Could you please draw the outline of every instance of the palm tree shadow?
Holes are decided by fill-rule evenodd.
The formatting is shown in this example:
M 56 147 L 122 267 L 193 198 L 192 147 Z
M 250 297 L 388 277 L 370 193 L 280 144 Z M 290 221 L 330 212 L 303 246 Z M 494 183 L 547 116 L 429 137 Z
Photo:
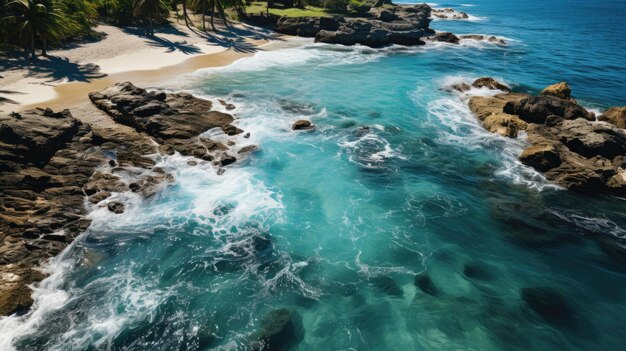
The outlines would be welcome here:
M 0 106 L 4 104 L 19 104 L 18 102 L 11 99 L 7 97 L 3 96 L 0 95 Z M 4 95 L 17 94 L 25 94 L 17 91 L 5 90 L 4 90 L 0 90 L 0 94 Z
M 182 41 L 174 41 L 164 38 L 156 36 L 145 36 L 145 29 L 137 27 L 125 27 L 121 30 L 126 33 L 142 37 L 147 41 L 150 46 L 157 47 L 161 47 L 166 49 L 166 52 L 170 52 L 179 51 L 188 55 L 201 53 L 200 49 L 192 44 L 189 44 L 186 40 Z M 188 34 L 172 26 L 166 26 L 161 28 L 156 28 L 155 33 L 168 34 L 173 34 L 179 36 L 188 37 Z
M 240 23 L 239 26 L 230 26 L 226 27 L 223 23 L 218 23 L 218 29 L 214 32 L 201 32 L 191 29 L 198 35 L 204 37 L 210 42 L 224 47 L 232 49 L 237 52 L 252 53 L 259 50 L 255 44 L 250 43 L 250 40 L 285 40 L 278 36 L 273 36 L 272 32 Z
M 185 41 L 180 42 L 176 42 L 163 38 L 155 37 L 151 37 L 149 45 L 155 47 L 161 47 L 166 48 L 166 52 L 173 52 L 178 50 L 183 53 L 189 55 L 203 52 L 199 48 L 193 45 L 189 44 Z
M 94 79 L 102 78 L 108 76 L 105 74 L 100 72 L 100 67 L 94 63 L 80 64 L 70 61 L 67 57 L 48 56 L 46 60 L 41 60 L 36 64 L 30 67 L 27 76 L 47 79 L 48 82 L 53 82 L 65 79 L 71 82 L 88 82 Z
M 43 79 L 47 82 L 55 82 L 64 79 L 68 81 L 88 82 L 93 79 L 101 78 L 107 75 L 100 72 L 100 66 L 91 63 L 85 64 L 80 64 L 70 61 L 67 57 L 49 56 L 40 58 L 34 61 L 26 56 L 9 57 L 0 63 L 0 70 L 5 71 L 20 69 L 27 69 L 26 77 L 30 77 Z

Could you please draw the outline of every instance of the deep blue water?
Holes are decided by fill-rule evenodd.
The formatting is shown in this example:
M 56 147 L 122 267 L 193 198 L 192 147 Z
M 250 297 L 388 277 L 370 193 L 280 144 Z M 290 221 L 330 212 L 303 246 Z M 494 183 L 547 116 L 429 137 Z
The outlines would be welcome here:
M 550 83 L 566 79 L 578 101 L 594 110 L 625 103 L 625 1 L 471 1 L 472 6 L 438 4 L 471 13 L 472 21 L 434 21 L 434 29 L 503 36 L 511 45 L 504 47 L 481 43 L 373 50 L 312 44 L 308 39 L 285 44 L 283 49 L 261 52 L 225 68 L 205 70 L 165 86 L 188 90 L 211 99 L 223 98 L 236 105 L 237 124 L 252 136 L 236 139 L 241 145 L 256 144 L 260 150 L 219 177 L 211 164 L 188 165 L 185 157 L 155 157 L 162 167 L 175 175 L 176 183 L 148 201 L 129 194 L 115 194 L 128 208 L 124 215 L 113 215 L 104 208 L 93 208 L 94 225 L 50 267 L 53 275 L 36 290 L 36 305 L 30 315 L 0 319 L 1 346 L 25 350 L 247 350 L 271 310 L 288 309 L 299 327 L 286 350 L 617 350 L 626 342 L 626 250 L 618 248 L 626 234 L 625 199 L 577 194 L 553 188 L 538 174 L 515 161 L 525 141 L 505 139 L 483 131 L 460 97 L 441 90 L 449 82 L 489 75 L 502 80 L 520 91 L 537 92 Z M 548 317 L 539 315 L 522 299 L 530 288 L 540 288 L 558 296 Z M 292 121 L 307 117 L 318 127 L 314 132 L 296 133 L 290 130 Z M 210 130 L 213 138 L 227 138 Z

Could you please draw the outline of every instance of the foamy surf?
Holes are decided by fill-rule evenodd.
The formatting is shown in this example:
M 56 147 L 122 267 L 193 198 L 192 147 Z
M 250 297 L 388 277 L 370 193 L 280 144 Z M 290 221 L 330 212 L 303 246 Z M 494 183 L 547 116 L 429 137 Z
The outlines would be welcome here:
M 493 96 L 503 91 L 472 87 L 468 92 L 459 92 L 453 91 L 453 97 L 437 99 L 427 103 L 427 109 L 430 115 L 435 118 L 434 123 L 440 123 L 446 126 L 448 130 L 442 132 L 439 141 L 443 143 L 458 145 L 470 149 L 485 149 L 498 154 L 502 164 L 494 171 L 495 178 L 500 178 L 541 191 L 547 189 L 562 189 L 552 184 L 541 174 L 530 167 L 524 165 L 517 159 L 526 146 L 525 134 L 521 133 L 517 139 L 507 138 L 485 130 L 469 109 L 467 102 L 471 96 Z M 455 83 L 470 83 L 477 77 L 457 76 L 448 76 L 439 81 L 439 85 L 444 89 Z M 413 98 L 418 97 L 417 91 Z

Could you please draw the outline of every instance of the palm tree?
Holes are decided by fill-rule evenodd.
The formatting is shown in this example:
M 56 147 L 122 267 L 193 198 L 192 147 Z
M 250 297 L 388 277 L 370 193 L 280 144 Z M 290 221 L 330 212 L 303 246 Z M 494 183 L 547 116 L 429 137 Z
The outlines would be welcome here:
M 202 17 L 202 29 L 205 33 L 206 31 L 206 19 L 205 21 L 207 7 L 211 6 L 210 2 L 214 1 L 212 0 L 191 0 L 193 1 L 192 5 L 194 5 L 196 9 L 200 9 Z M 215 29 L 214 26 L 213 29 Z
M 146 22 L 146 36 L 154 36 L 153 25 L 153 21 L 157 21 L 161 18 L 163 11 L 167 11 L 167 7 L 163 0 L 136 0 L 133 11 L 133 16 L 139 18 L 140 18 Z
M 6 5 L 9 15 L 2 19 L 3 22 L 15 27 L 17 33 L 20 37 L 27 36 L 30 44 L 31 58 L 36 59 L 35 44 L 35 39 L 39 38 L 42 43 L 42 55 L 46 56 L 47 43 L 48 39 L 55 40 L 59 38 L 64 28 L 60 12 L 52 6 L 46 6 L 42 0 L 13 0 Z
M 190 23 L 193 24 L 190 19 L 188 15 L 187 8 L 187 0 L 180 0 L 182 4 L 183 14 L 186 26 L 190 29 L 191 29 Z

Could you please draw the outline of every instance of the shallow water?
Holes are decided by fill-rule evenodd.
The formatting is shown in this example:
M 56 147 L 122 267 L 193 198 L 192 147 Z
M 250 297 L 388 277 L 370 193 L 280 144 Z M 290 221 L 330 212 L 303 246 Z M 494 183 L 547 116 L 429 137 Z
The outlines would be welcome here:
M 225 68 L 205 70 L 166 85 L 214 99 L 223 98 L 236 105 L 237 125 L 252 135 L 238 142 L 260 145 L 260 151 L 219 177 L 210 165 L 189 166 L 183 156 L 155 157 L 161 167 L 174 175 L 177 183 L 146 202 L 130 194 L 115 194 L 126 203 L 127 212 L 117 216 L 102 208 L 92 211 L 93 226 L 49 266 L 53 275 L 35 289 L 36 303 L 29 315 L 0 319 L 0 349 L 39 350 L 246 350 L 271 310 L 286 308 L 301 319 L 302 327 L 290 350 L 464 350 L 559 349 L 604 350 L 624 347 L 626 314 L 626 255 L 615 248 L 626 235 L 624 199 L 567 193 L 548 184 L 540 175 L 516 162 L 524 140 L 509 140 L 484 132 L 461 99 L 440 89 L 451 82 L 490 74 L 523 91 L 535 92 L 554 81 L 568 80 L 579 102 L 596 109 L 625 102 L 625 73 L 620 52 L 625 52 L 624 1 L 560 1 L 541 2 L 473 1 L 473 7 L 442 3 L 473 14 L 475 21 L 434 21 L 435 29 L 503 36 L 511 43 L 507 48 L 481 43 L 373 50 L 312 44 L 311 40 L 300 40 L 290 48 L 259 53 Z M 565 318 L 542 318 L 522 300 L 523 288 L 546 287 L 565 297 Z M 303 117 L 318 125 L 315 132 L 293 133 L 290 124 Z

